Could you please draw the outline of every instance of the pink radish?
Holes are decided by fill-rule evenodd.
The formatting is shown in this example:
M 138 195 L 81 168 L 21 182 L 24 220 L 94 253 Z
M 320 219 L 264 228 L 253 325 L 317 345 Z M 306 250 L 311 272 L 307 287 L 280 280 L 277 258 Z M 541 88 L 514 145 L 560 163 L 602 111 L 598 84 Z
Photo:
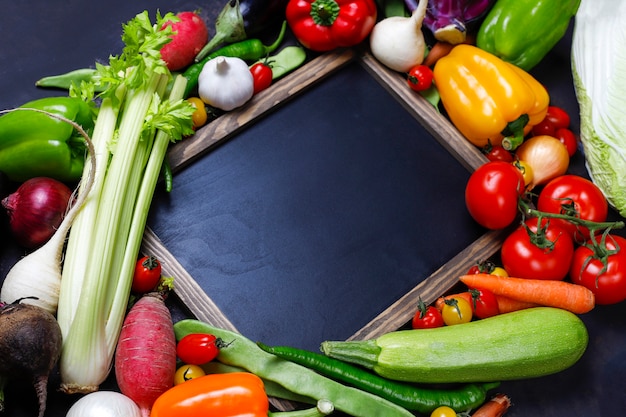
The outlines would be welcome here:
M 177 22 L 168 22 L 163 26 L 171 26 L 174 33 L 172 37 L 172 41 L 162 47 L 161 52 L 162 59 L 166 62 L 167 66 L 170 71 L 175 71 L 189 66 L 208 40 L 208 29 L 203 19 L 195 12 L 185 11 L 175 15 L 181 20 Z
M 149 417 L 153 403 L 162 393 L 173 386 L 174 376 L 176 369 L 176 343 L 171 315 L 164 302 L 163 296 L 158 293 L 149 293 L 140 298 L 127 314 L 120 335 L 115 356 L 115 373 L 118 386 L 121 392 L 136 402 L 140 409 L 143 417 Z

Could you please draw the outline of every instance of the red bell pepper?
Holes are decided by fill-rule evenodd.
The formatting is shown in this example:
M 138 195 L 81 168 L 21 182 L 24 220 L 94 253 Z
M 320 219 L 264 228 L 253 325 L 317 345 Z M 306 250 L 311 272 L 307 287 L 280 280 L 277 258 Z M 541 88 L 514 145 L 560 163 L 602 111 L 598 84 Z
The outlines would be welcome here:
M 329 51 L 339 47 L 348 47 L 356 45 L 364 40 L 369 34 L 375 25 L 377 16 L 377 9 L 374 0 L 290 0 L 286 9 L 286 19 L 294 35 L 303 46 L 314 51 L 321 52 Z

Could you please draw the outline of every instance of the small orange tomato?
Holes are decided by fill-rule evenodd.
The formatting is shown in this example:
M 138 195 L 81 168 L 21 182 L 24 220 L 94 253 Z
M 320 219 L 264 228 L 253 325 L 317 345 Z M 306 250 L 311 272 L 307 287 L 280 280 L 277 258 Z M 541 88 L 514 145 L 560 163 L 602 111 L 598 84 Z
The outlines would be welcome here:
M 204 371 L 200 366 L 191 364 L 185 364 L 176 369 L 174 380 L 174 384 L 177 385 L 195 378 L 206 375 Z
M 534 176 L 533 170 L 530 164 L 524 161 L 520 160 L 515 160 L 512 164 L 520 171 L 523 177 L 526 188 L 533 182 Z
M 200 98 L 196 97 L 191 97 L 187 99 L 190 104 L 196 108 L 192 116 L 193 129 L 196 130 L 205 125 L 208 119 L 208 117 L 205 104 Z

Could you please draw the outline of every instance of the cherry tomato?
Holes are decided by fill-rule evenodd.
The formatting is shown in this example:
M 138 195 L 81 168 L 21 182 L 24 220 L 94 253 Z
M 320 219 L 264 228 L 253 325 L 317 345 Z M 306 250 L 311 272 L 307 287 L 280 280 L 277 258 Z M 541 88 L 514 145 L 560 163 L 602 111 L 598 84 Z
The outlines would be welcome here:
M 445 406 L 441 406 L 432 411 L 432 412 L 429 417 L 457 417 L 457 413 L 451 407 Z
M 502 277 L 508 277 L 509 275 L 507 271 L 502 267 L 495 267 L 491 273 L 491 275 L 494 275 Z
M 534 173 L 530 164 L 524 161 L 518 160 L 513 162 L 513 165 L 519 170 L 523 177 L 525 186 L 528 187 L 531 183 L 532 182 L 534 177 Z
M 575 135 L 570 129 L 566 128 L 557 128 L 553 136 L 557 138 L 560 142 L 564 144 L 568 152 L 568 155 L 571 157 L 576 153 L 577 149 L 577 140 Z
M 407 83 L 412 90 L 417 91 L 423 91 L 427 89 L 432 85 L 433 79 L 433 72 L 430 67 L 420 64 L 421 65 L 416 65 L 410 69 L 407 75 Z
M 533 126 L 531 132 L 533 136 L 540 136 L 542 135 L 555 136 L 556 128 L 553 123 L 549 120 L 544 118 L 541 122 Z
M 145 293 L 154 290 L 159 282 L 161 277 L 161 271 L 162 269 L 160 261 L 155 257 L 150 255 L 151 256 L 145 256 L 139 259 L 136 264 L 131 288 L 134 293 Z
M 177 345 L 176 352 L 179 359 L 186 364 L 201 365 L 212 361 L 219 353 L 220 348 L 224 346 L 223 341 L 212 334 L 190 333 L 182 338 Z
M 547 183 L 539 194 L 537 201 L 537 209 L 542 212 L 560 214 L 565 214 L 585 220 L 596 222 L 605 222 L 608 215 L 608 203 L 602 191 L 591 181 L 581 176 L 567 174 L 558 177 Z M 564 219 L 550 219 L 551 223 L 558 225 L 567 231 L 576 241 L 583 241 L 589 237 L 589 230 Z
M 490 161 L 477 168 L 471 175 L 465 188 L 465 200 L 468 211 L 476 222 L 489 229 L 501 229 L 511 224 L 515 219 L 518 213 L 518 199 L 524 191 L 524 179 L 520 171 L 510 163 L 501 161 Z
M 498 301 L 494 293 L 488 290 L 478 289 L 469 289 L 471 296 L 472 294 L 473 313 L 477 318 L 482 319 L 494 316 L 500 314 Z
M 446 299 L 442 309 L 442 315 L 444 323 L 448 326 L 453 325 L 467 323 L 472 320 L 472 306 L 468 301 L 460 297 L 454 297 Z
M 608 234 L 604 240 L 598 240 L 600 248 L 604 248 L 607 252 L 606 265 L 594 255 L 594 251 L 590 247 L 591 243 L 589 240 L 586 245 L 579 246 L 575 251 L 570 270 L 570 277 L 573 283 L 585 286 L 595 294 L 595 302 L 602 305 L 615 304 L 626 300 L 626 239 L 620 236 Z
M 568 128 L 570 124 L 570 117 L 568 113 L 563 109 L 559 107 L 555 106 L 549 106 L 544 120 L 549 120 L 556 129 L 561 128 Z
M 438 309 L 433 306 L 426 306 L 420 298 L 418 308 L 412 320 L 412 329 L 421 329 L 442 327 L 444 323 L 441 313 Z
M 505 270 L 512 276 L 520 278 L 562 280 L 567 276 L 572 259 L 574 250 L 573 240 L 569 234 L 556 224 L 546 221 L 549 219 L 543 218 L 539 229 L 537 218 L 531 218 L 521 225 L 505 238 L 501 248 L 501 257 Z
M 206 124 L 208 117 L 205 104 L 200 98 L 196 97 L 190 97 L 186 100 L 197 109 L 192 113 L 192 129 L 196 130 Z
M 486 156 L 488 160 L 492 161 L 496 161 L 513 162 L 514 159 L 512 153 L 504 148 L 503 146 L 499 145 L 493 145 L 489 143 L 489 144 L 482 148 L 482 153 Z
M 206 374 L 203 369 L 199 366 L 190 364 L 184 364 L 177 369 L 174 376 L 174 385 L 178 385 L 189 380 L 203 376 Z
M 271 85 L 273 78 L 272 70 L 270 66 L 263 62 L 257 62 L 250 67 L 250 71 L 253 77 L 254 95 L 261 91 L 267 88 Z

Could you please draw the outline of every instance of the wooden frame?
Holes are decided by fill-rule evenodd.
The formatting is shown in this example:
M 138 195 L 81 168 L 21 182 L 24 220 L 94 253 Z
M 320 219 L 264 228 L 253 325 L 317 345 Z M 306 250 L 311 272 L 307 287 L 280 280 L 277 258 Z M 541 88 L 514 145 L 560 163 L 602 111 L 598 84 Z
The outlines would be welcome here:
M 317 82 L 356 59 L 382 85 L 468 170 L 472 170 L 486 161 L 485 157 L 458 132 L 454 126 L 427 101 L 407 88 L 402 75 L 389 70 L 368 53 L 360 53 L 353 49 L 342 49 L 318 56 L 293 73 L 275 83 L 272 87 L 255 96 L 251 102 L 242 108 L 225 114 L 198 131 L 194 136 L 173 146 L 169 151 L 168 158 L 173 171 L 178 171 L 218 145 L 231 138 L 254 121 L 287 102 L 293 97 L 311 87 Z M 418 293 L 426 303 L 430 303 L 457 283 L 458 277 L 478 259 L 487 259 L 499 249 L 503 236 L 503 231 L 487 232 L 378 315 L 349 339 L 361 339 L 372 338 L 405 324 L 414 315 L 414 300 Z M 151 229 L 147 228 L 144 237 L 143 250 L 161 258 L 165 267 L 164 273 L 176 277 L 177 283 L 175 293 L 190 311 L 197 318 L 231 330 L 237 330 L 234 326 L 193 278 L 167 249 Z

